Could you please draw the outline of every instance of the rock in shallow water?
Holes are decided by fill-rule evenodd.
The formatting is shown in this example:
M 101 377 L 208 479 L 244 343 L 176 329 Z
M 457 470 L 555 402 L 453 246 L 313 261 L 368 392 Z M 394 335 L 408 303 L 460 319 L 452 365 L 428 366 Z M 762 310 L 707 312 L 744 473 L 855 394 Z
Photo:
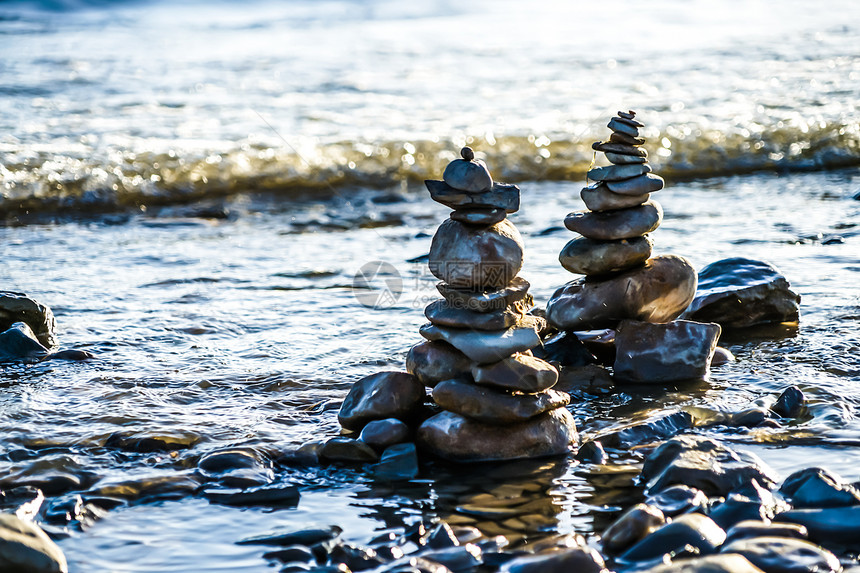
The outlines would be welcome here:
M 22 293 L 7 291 L 0 291 L 0 331 L 8 330 L 15 322 L 24 322 L 31 328 L 37 340 L 48 349 L 54 348 L 58 344 L 56 336 L 56 321 L 50 308 L 44 305 Z
M 464 354 L 446 342 L 440 341 L 427 341 L 417 344 L 410 349 L 406 358 L 406 370 L 417 378 L 424 386 L 432 387 L 443 380 L 456 378 L 469 374 L 472 364 L 471 360 Z
M 42 529 L 32 522 L 24 521 L 13 515 L 2 513 L 0 517 L 0 570 L 12 572 L 31 573 L 68 573 L 68 567 L 65 556 L 60 549 L 48 536 Z
M 640 237 L 657 229 L 662 221 L 663 215 L 662 208 L 658 202 L 651 200 L 641 205 L 624 209 L 598 212 L 590 211 L 573 212 L 566 216 L 564 223 L 568 229 L 591 239 L 605 241 L 610 241 Z
M 45 358 L 48 354 L 49 350 L 39 342 L 29 325 L 23 322 L 18 322 L 11 325 L 11 327 L 0 333 L 0 363 L 5 362 L 19 361 L 36 362 Z
M 698 289 L 695 297 L 683 316 L 692 320 L 718 323 L 725 329 L 744 328 L 761 324 L 798 321 L 800 296 L 790 290 L 790 284 L 776 268 L 766 262 L 738 257 L 720 260 L 705 267 L 698 275 Z
M 378 459 L 378 455 L 371 446 L 363 442 L 344 436 L 337 436 L 326 441 L 320 450 L 320 456 L 326 460 L 332 462 L 358 463 L 373 462 Z
M 504 565 L 501 570 L 502 573 L 598 573 L 605 571 L 603 558 L 594 549 L 585 546 L 552 550 L 534 555 L 527 555 L 515 558 Z
M 649 237 L 645 236 L 619 241 L 599 241 L 583 237 L 571 240 L 561 251 L 559 255 L 559 261 L 564 268 L 572 273 L 593 276 L 598 276 L 630 269 L 644 263 L 651 256 L 653 242 Z
M 380 458 L 380 462 L 370 467 L 375 477 L 391 481 L 412 479 L 418 476 L 419 470 L 417 453 L 415 444 L 410 442 L 393 445 L 385 450 Z
M 428 419 L 418 428 L 418 440 L 419 446 L 440 457 L 456 462 L 469 462 L 520 459 L 565 454 L 577 443 L 578 437 L 573 416 L 563 407 L 520 423 L 507 425 L 503 427 L 481 423 L 450 412 L 443 412 Z
M 523 243 L 519 231 L 508 219 L 489 227 L 473 227 L 448 218 L 438 229 L 432 240 L 428 262 L 431 273 L 453 287 L 474 290 L 486 288 L 499 288 L 507 286 L 521 269 L 523 261 Z
M 626 562 L 646 561 L 658 558 L 664 554 L 676 552 L 683 549 L 686 545 L 690 545 L 697 549 L 700 554 L 705 555 L 715 553 L 726 537 L 725 531 L 721 528 L 708 517 L 697 513 L 691 513 L 682 515 L 640 540 L 621 555 L 621 559 Z
M 661 510 L 655 507 L 640 503 L 622 513 L 601 535 L 604 550 L 610 553 L 617 553 L 642 539 L 666 523 L 666 520 Z
M 395 418 L 389 418 L 387 419 L 370 421 L 362 430 L 359 436 L 358 440 L 378 450 L 383 449 L 395 444 L 407 441 L 410 433 L 409 427 L 401 421 Z
M 860 505 L 860 491 L 854 485 L 843 482 L 841 478 L 825 469 L 816 467 L 810 467 L 795 472 L 788 476 L 778 490 L 789 501 L 795 509 L 838 507 Z
M 642 573 L 765 573 L 739 554 L 719 554 L 690 559 L 680 559 L 669 564 L 662 565 L 642 571 Z
M 802 391 L 796 386 L 789 386 L 779 397 L 771 408 L 773 412 L 780 416 L 793 418 L 799 416 L 805 407 L 805 397 Z
M 696 274 L 689 262 L 681 256 L 666 255 L 651 258 L 642 266 L 604 279 L 587 277 L 572 281 L 555 292 L 547 305 L 547 321 L 560 330 L 588 330 L 614 327 L 625 318 L 650 322 L 666 322 L 677 318 L 694 297 L 696 286 Z
M 839 560 L 833 553 L 805 540 L 791 538 L 769 537 L 736 540 L 725 545 L 720 551 L 727 553 L 735 553 L 743 556 L 752 563 L 768 573 L 804 573 L 808 572 L 825 573 L 835 573 L 842 570 Z
M 844 507 L 806 509 L 794 509 L 775 515 L 775 521 L 799 524 L 807 528 L 810 539 L 817 542 L 841 544 L 856 551 L 860 548 L 860 506 L 848 506 Z
M 472 376 L 477 384 L 528 393 L 535 393 L 551 388 L 558 381 L 558 370 L 547 362 L 539 358 L 522 354 L 516 354 L 499 362 L 485 365 L 473 365 L 472 370 Z
M 500 425 L 523 422 L 547 411 L 566 406 L 570 401 L 570 395 L 550 389 L 536 394 L 522 394 L 514 395 L 494 390 L 467 382 L 448 380 L 439 383 L 433 390 L 433 399 L 441 408 L 487 424 Z
M 539 332 L 542 328 L 544 321 L 536 317 L 526 316 L 521 324 L 505 330 L 490 332 L 475 331 L 467 329 L 456 329 L 439 327 L 432 324 L 426 324 L 420 328 L 420 334 L 431 341 L 443 340 L 459 350 L 469 358 L 479 364 L 487 364 L 500 361 L 518 352 L 522 352 L 538 346 L 540 342 Z
M 732 526 L 727 532 L 726 544 L 736 540 L 763 537 L 774 537 L 804 539 L 808 538 L 808 531 L 804 526 L 791 523 L 776 523 L 768 521 L 752 520 L 744 520 Z
M 338 420 L 345 429 L 361 430 L 369 421 L 388 418 L 397 418 L 407 422 L 426 396 L 423 385 L 416 377 L 404 372 L 380 372 L 361 379 L 354 384 L 345 398 L 338 415 Z
M 671 517 L 684 513 L 700 510 L 707 506 L 708 502 L 707 496 L 700 490 L 683 485 L 675 485 L 664 489 L 648 497 L 644 502 L 661 510 L 666 516 Z
M 708 380 L 711 361 L 721 329 L 718 324 L 678 320 L 657 324 L 627 320 L 622 322 L 616 330 L 616 357 L 614 365 L 615 378 L 625 382 L 648 383 L 664 383 L 685 380 Z

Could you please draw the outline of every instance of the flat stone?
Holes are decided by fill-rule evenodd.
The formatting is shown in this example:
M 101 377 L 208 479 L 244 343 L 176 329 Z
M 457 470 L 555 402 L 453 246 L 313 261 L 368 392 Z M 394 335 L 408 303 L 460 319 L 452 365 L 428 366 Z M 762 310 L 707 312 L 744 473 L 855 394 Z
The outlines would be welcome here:
M 643 145 L 646 141 L 643 137 L 633 137 L 629 135 L 623 133 L 617 132 L 612 132 L 609 141 L 615 143 L 633 146 L 639 146 Z
M 234 507 L 258 507 L 281 508 L 292 508 L 296 506 L 301 498 L 298 488 L 292 485 L 277 484 L 241 490 L 204 490 L 203 495 L 211 502 Z
M 493 181 L 488 169 L 482 161 L 475 160 L 456 159 L 449 163 L 443 173 L 443 181 L 455 189 L 474 192 L 480 192 L 490 190 L 493 184 Z
M 669 564 L 660 565 L 646 570 L 640 570 L 641 573 L 765 573 L 739 554 L 718 554 L 688 559 L 682 559 L 674 560 Z
M 804 393 L 796 386 L 789 386 L 778 398 L 770 410 L 783 417 L 795 418 L 801 414 L 805 407 L 806 403 Z
M 838 558 L 832 553 L 808 541 L 792 538 L 770 537 L 760 537 L 752 539 L 742 539 L 726 544 L 721 551 L 727 553 L 735 553 L 743 556 L 752 563 L 768 573 L 797 573 L 814 572 L 818 573 L 839 572 L 842 568 Z
M 456 462 L 469 462 L 522 459 L 567 454 L 579 440 L 573 416 L 563 407 L 520 423 L 500 426 L 481 423 L 451 412 L 443 412 L 426 420 L 418 429 L 418 445 L 440 457 Z
M 415 443 L 402 443 L 390 446 L 385 450 L 380 458 L 379 462 L 369 468 L 375 477 L 391 481 L 406 480 L 416 478 L 419 472 L 419 465 Z
M 634 156 L 630 155 L 618 154 L 611 152 L 605 152 L 606 159 L 616 165 L 637 164 L 644 163 L 648 160 L 644 157 Z
M 749 485 L 729 494 L 724 501 L 713 506 L 707 515 L 725 530 L 743 521 L 754 520 L 771 520 L 778 512 L 788 509 L 788 505 L 774 496 L 770 491 L 759 486 L 756 481 L 752 481 Z
M 29 325 L 24 322 L 17 322 L 12 324 L 10 328 L 0 333 L 0 363 L 18 361 L 37 362 L 46 358 L 50 351 L 39 342 Z
M 639 195 L 626 195 L 615 193 L 609 190 L 606 184 L 602 182 L 583 188 L 580 192 L 580 196 L 586 207 L 592 211 L 608 211 L 618 209 L 623 209 L 640 205 L 647 202 L 651 195 L 647 193 Z
M 59 573 L 68 573 L 68 567 L 65 556 L 61 550 L 38 525 L 30 521 L 25 521 L 11 514 L 4 513 L 0 515 L 0 570 L 12 572 Z
M 410 434 L 409 426 L 394 417 L 381 420 L 375 420 L 368 423 L 362 430 L 359 436 L 358 440 L 365 443 L 377 450 L 381 450 L 398 443 L 406 442 Z
M 650 200 L 639 206 L 618 210 L 597 212 L 589 211 L 572 212 L 566 216 L 564 223 L 568 229 L 591 239 L 607 241 L 640 237 L 657 229 L 662 222 L 663 214 L 662 207 L 656 201 Z
M 816 467 L 810 467 L 795 472 L 788 476 L 778 491 L 790 501 L 794 509 L 836 507 L 860 505 L 860 491 L 854 485 L 844 482 L 841 477 L 825 469 Z
M 802 525 L 806 527 L 810 538 L 816 541 L 840 544 L 857 549 L 860 536 L 860 505 L 852 506 L 825 508 L 803 509 L 794 509 L 780 513 L 773 520 L 780 522 L 788 522 Z
M 507 215 L 504 209 L 496 208 L 489 209 L 483 208 L 477 208 L 473 209 L 457 209 L 450 214 L 450 218 L 459 222 L 472 225 L 485 226 L 491 226 L 505 219 Z
M 592 144 L 592 149 L 604 152 L 609 152 L 626 155 L 630 155 L 644 157 L 648 157 L 648 152 L 643 148 L 628 144 L 615 142 L 609 141 L 611 142 L 596 142 Z
M 380 372 L 361 379 L 354 384 L 344 400 L 338 415 L 338 420 L 343 428 L 359 431 L 370 421 L 388 418 L 396 418 L 408 422 L 425 397 L 423 384 L 413 375 L 403 372 Z
M 697 513 L 691 513 L 676 517 L 673 521 L 659 528 L 633 545 L 621 555 L 621 559 L 626 562 L 646 561 L 658 558 L 666 554 L 683 550 L 686 545 L 690 545 L 697 549 L 700 555 L 714 554 L 726 538 L 726 532 L 708 517 Z
M 426 386 L 431 387 L 444 380 L 466 376 L 470 372 L 472 364 L 471 360 L 461 352 L 446 342 L 440 341 L 427 341 L 417 344 L 410 349 L 406 358 L 406 370 Z
M 548 411 L 566 406 L 571 401 L 568 394 L 549 389 L 539 393 L 527 394 L 511 394 L 466 382 L 455 380 L 442 381 L 433 389 L 432 396 L 435 402 L 443 409 L 486 424 L 501 425 L 526 421 Z
M 621 181 L 607 181 L 607 186 L 609 190 L 619 194 L 630 195 L 638 195 L 656 192 L 664 188 L 665 182 L 661 176 L 651 173 L 647 173 L 642 175 Z
M 516 354 L 498 362 L 485 365 L 474 365 L 471 370 L 473 378 L 476 384 L 490 386 L 503 389 L 528 393 L 534 393 L 541 392 L 550 388 L 556 384 L 559 374 L 556 368 L 542 359 L 522 354 Z
M 649 236 L 643 236 L 615 241 L 601 241 L 582 237 L 571 240 L 561 251 L 559 255 L 559 261 L 564 269 L 572 273 L 593 276 L 598 276 L 625 270 L 642 265 L 651 256 L 653 243 Z
M 776 268 L 763 261 L 736 257 L 721 260 L 710 264 L 700 271 L 698 276 L 699 286 L 694 299 L 684 314 L 684 318 L 707 322 L 716 322 L 726 329 L 739 329 L 762 324 L 799 321 L 800 296 L 790 290 L 790 284 Z
M 633 446 L 665 440 L 693 427 L 694 423 L 692 415 L 684 411 L 675 411 L 652 417 L 645 421 L 624 423 L 621 427 L 607 433 L 600 434 L 599 440 L 606 446 L 621 449 L 628 449 Z
M 625 134 L 635 138 L 639 136 L 639 131 L 637 127 L 617 117 L 613 117 L 607 125 L 613 132 Z
M 638 128 L 644 127 L 644 124 L 633 117 L 636 114 L 626 113 L 622 113 L 618 112 L 618 117 L 612 118 L 618 122 Z
M 628 110 L 627 112 L 619 111 L 617 113 L 618 116 L 625 119 L 634 119 L 636 112 L 633 110 Z
M 444 340 L 462 352 L 470 359 L 479 364 L 487 364 L 500 361 L 516 353 L 531 349 L 540 344 L 541 340 L 538 332 L 542 329 L 543 319 L 526 315 L 519 325 L 503 330 L 493 332 L 464 329 L 454 329 L 428 324 L 421 327 L 420 334 L 429 340 Z
M 701 490 L 678 484 L 668 487 L 648 497 L 644 502 L 661 510 L 666 517 L 673 517 L 683 513 L 687 513 L 700 510 L 706 507 L 708 503 L 708 498 Z
M 430 193 L 432 199 L 448 207 L 456 210 L 465 209 L 499 209 L 507 213 L 512 213 L 518 211 L 520 206 L 520 190 L 518 186 L 511 184 L 494 183 L 490 189 L 482 192 L 472 192 L 456 189 L 443 181 L 433 180 L 425 180 L 425 185 Z
M 479 312 L 489 312 L 503 309 L 520 301 L 527 308 L 533 305 L 532 297 L 527 293 L 530 286 L 528 281 L 520 277 L 514 277 L 508 284 L 501 288 L 493 289 L 470 290 L 455 287 L 445 282 L 437 284 L 437 289 L 444 298 L 453 306 Z
M 342 533 L 342 528 L 334 526 L 323 528 L 312 528 L 293 531 L 282 532 L 278 532 L 265 535 L 246 538 L 236 542 L 237 545 L 253 545 L 276 546 L 284 547 L 298 544 L 299 545 L 309 546 L 335 539 Z
M 634 544 L 665 524 L 666 520 L 661 510 L 655 507 L 640 503 L 623 512 L 602 534 L 602 542 L 604 550 L 609 553 L 616 554 Z
M 646 163 L 639 163 L 637 164 L 613 165 L 599 167 L 595 167 L 587 172 L 587 178 L 594 181 L 603 181 L 607 182 L 614 181 L 620 181 L 644 175 L 651 172 L 651 167 Z
M 671 485 L 681 484 L 700 489 L 709 495 L 726 496 L 732 491 L 748 485 L 754 480 L 765 487 L 772 487 L 777 481 L 776 473 L 754 454 L 747 452 L 734 450 L 711 439 L 698 436 L 677 436 L 662 444 L 647 457 L 644 463 L 641 476 L 643 481 L 651 492 L 660 491 Z
M 439 326 L 455 328 L 470 328 L 485 331 L 503 330 L 515 325 L 522 320 L 528 308 L 521 300 L 501 310 L 486 312 L 479 312 L 465 308 L 460 305 L 454 305 L 443 299 L 432 303 L 425 308 L 425 315 L 430 322 Z
M 489 227 L 474 227 L 449 219 L 441 225 L 432 239 L 428 262 L 431 273 L 453 287 L 471 290 L 479 290 L 485 288 L 499 288 L 507 286 L 521 269 L 523 262 L 523 243 L 519 232 L 513 224 L 507 219 Z
M 746 520 L 737 523 L 727 530 L 727 536 L 726 543 L 741 539 L 747 539 L 761 537 L 775 537 L 805 539 L 808 537 L 808 531 L 804 526 L 791 523 L 780 523 L 768 521 L 754 520 Z
M 0 331 L 4 331 L 10 328 L 15 322 L 24 322 L 31 328 L 37 339 L 42 345 L 49 349 L 56 347 L 58 343 L 56 335 L 56 323 L 53 313 L 49 307 L 33 299 L 22 293 L 0 290 Z
M 708 380 L 710 371 L 710 364 L 721 330 L 719 325 L 712 323 L 702 323 L 680 320 L 656 324 L 637 321 L 624 320 L 616 330 L 616 359 L 614 365 L 615 378 L 620 381 L 642 383 L 665 383 L 686 380 Z
M 320 451 L 320 456 L 329 461 L 354 463 L 376 462 L 380 457 L 371 446 L 361 441 L 346 437 L 338 436 L 330 439 L 325 442 Z
M 575 280 L 555 291 L 547 306 L 547 321 L 558 330 L 586 330 L 612 328 L 625 318 L 650 322 L 666 322 L 677 318 L 693 299 L 696 287 L 696 275 L 691 264 L 684 258 L 672 255 L 650 258 L 644 265 L 607 278 L 586 277 Z
M 553 364 L 565 367 L 566 371 L 570 371 L 572 367 L 581 367 L 595 364 L 596 359 L 574 332 L 560 332 L 550 338 L 545 340 L 542 347 L 537 347 L 531 351 L 533 355 Z
M 597 551 L 586 546 L 558 549 L 552 549 L 533 555 L 527 555 L 515 558 L 504 565 L 500 571 L 504 573 L 599 573 L 606 571 L 604 561 Z

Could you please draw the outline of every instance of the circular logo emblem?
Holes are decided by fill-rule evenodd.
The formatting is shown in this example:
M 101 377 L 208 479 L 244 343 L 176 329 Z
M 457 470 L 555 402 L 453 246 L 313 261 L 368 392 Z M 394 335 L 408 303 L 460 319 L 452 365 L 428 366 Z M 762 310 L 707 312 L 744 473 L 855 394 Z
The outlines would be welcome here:
M 378 261 L 373 261 L 363 264 L 355 275 L 353 282 L 353 293 L 357 301 L 362 305 L 369 308 L 380 309 L 391 307 L 397 303 L 403 291 L 403 284 L 401 275 L 394 266 L 386 262 Z

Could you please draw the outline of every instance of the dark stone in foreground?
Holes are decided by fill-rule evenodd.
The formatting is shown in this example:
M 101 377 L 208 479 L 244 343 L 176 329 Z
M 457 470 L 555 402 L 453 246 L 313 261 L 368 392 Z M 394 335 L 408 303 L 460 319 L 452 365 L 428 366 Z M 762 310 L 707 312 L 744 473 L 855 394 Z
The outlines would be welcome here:
M 775 521 L 795 523 L 805 526 L 808 530 L 810 539 L 820 542 L 841 544 L 855 550 L 860 549 L 860 506 L 848 506 L 844 507 L 808 509 L 794 509 L 779 514 L 775 517 Z
M 533 555 L 518 557 L 505 564 L 501 570 L 502 573 L 598 573 L 605 571 L 603 558 L 594 549 L 584 546 L 564 549 L 551 550 Z
M 697 513 L 683 514 L 670 523 L 666 524 L 635 544 L 621 555 L 621 559 L 626 562 L 646 561 L 658 558 L 663 555 L 681 550 L 687 545 L 691 545 L 703 555 L 715 553 L 726 537 L 725 531 L 721 528 L 708 517 Z
M 566 454 L 578 440 L 575 422 L 571 414 L 563 407 L 521 423 L 501 427 L 478 422 L 450 412 L 443 412 L 428 419 L 418 428 L 418 442 L 421 447 L 440 457 L 456 462 L 468 462 L 521 459 Z
M 536 357 L 523 354 L 516 354 L 498 362 L 485 365 L 474 365 L 471 372 L 475 382 L 480 385 L 492 386 L 498 388 L 529 393 L 541 392 L 554 386 L 558 380 L 558 370 L 546 361 Z
M 674 561 L 670 564 L 662 565 L 642 571 L 642 573 L 763 573 L 761 569 L 752 564 L 743 556 L 736 554 L 719 554 L 691 559 L 681 559 Z
M 395 418 L 408 422 L 410 416 L 422 402 L 425 396 L 424 387 L 416 377 L 404 372 L 380 372 L 358 380 L 352 387 L 344 400 L 338 415 L 338 420 L 345 429 L 360 430 L 369 422 L 376 419 Z
M 840 477 L 823 468 L 811 467 L 797 471 L 788 476 L 781 486 L 779 492 L 790 501 L 795 509 L 839 507 L 860 505 L 860 492 L 853 484 L 844 483 Z
M 808 541 L 791 538 L 769 537 L 736 540 L 725 545 L 721 550 L 726 553 L 734 553 L 742 555 L 755 565 L 768 573 L 801 573 L 806 572 L 827 573 L 835 573 L 842 570 L 841 564 L 834 554 Z
M 328 461 L 335 462 L 357 463 L 372 462 L 377 460 L 378 456 L 373 448 L 369 445 L 363 442 L 344 436 L 337 436 L 326 441 L 320 450 L 320 456 Z
M 776 523 L 768 521 L 752 520 L 746 520 L 737 523 L 727 531 L 727 536 L 726 543 L 741 539 L 747 539 L 761 537 L 775 537 L 805 539 L 808 537 L 808 531 L 804 526 L 791 523 Z
M 385 450 L 382 455 L 379 463 L 371 466 L 371 470 L 376 478 L 392 481 L 413 479 L 418 476 L 419 470 L 418 459 L 415 444 L 410 442 L 393 445 Z
M 699 510 L 704 508 L 708 503 L 708 497 L 700 490 L 683 485 L 673 485 L 650 496 L 644 502 L 659 509 L 667 516 L 672 517 L 681 514 Z
M 720 260 L 707 266 L 699 272 L 696 296 L 683 316 L 692 320 L 717 323 L 726 329 L 739 329 L 762 324 L 799 321 L 800 296 L 790 290 L 790 283 L 776 268 L 766 262 L 737 257 Z
M 12 573 L 68 573 L 68 568 L 66 559 L 61 550 L 40 527 L 32 522 L 22 520 L 14 515 L 3 513 L 0 517 L 0 570 Z
M 54 316 L 50 308 L 44 305 L 22 293 L 7 291 L 0 291 L 0 331 L 7 330 L 16 322 L 24 322 L 31 328 L 37 339 L 42 345 L 49 349 L 56 347 L 58 343 L 56 336 L 56 324 Z
M 640 503 L 623 512 L 601 535 L 604 550 L 609 553 L 616 554 L 642 539 L 665 524 L 666 520 L 661 510 L 655 507 Z
M 0 334 L 0 363 L 16 361 L 36 362 L 45 358 L 49 352 L 37 339 L 29 325 L 23 322 L 16 322 L 9 328 Z
M 206 490 L 203 495 L 212 502 L 235 507 L 250 507 L 254 506 L 273 507 L 295 507 L 298 503 L 300 496 L 298 489 L 294 486 L 288 485 L 274 485 L 261 487 L 240 491 Z
M 376 449 L 383 449 L 395 444 L 407 441 L 410 433 L 409 427 L 401 421 L 395 418 L 386 418 L 388 419 L 376 420 L 368 423 L 362 430 L 358 440 L 363 442 Z
M 653 242 L 648 236 L 640 236 L 628 239 L 616 241 L 601 241 L 582 237 L 574 239 L 567 243 L 559 255 L 559 263 L 571 273 L 593 276 L 606 274 L 625 270 L 645 263 L 652 253 Z
M 795 418 L 800 415 L 805 407 L 805 397 L 802 391 L 796 386 L 789 386 L 779 397 L 771 408 L 773 412 L 783 417 Z

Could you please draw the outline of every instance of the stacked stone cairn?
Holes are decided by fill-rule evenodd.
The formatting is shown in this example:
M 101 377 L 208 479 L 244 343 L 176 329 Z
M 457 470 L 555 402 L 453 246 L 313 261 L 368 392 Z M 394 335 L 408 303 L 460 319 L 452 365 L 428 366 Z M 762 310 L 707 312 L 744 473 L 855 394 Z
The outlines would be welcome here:
M 613 131 L 608 142 L 594 142 L 593 149 L 604 153 L 610 165 L 591 168 L 586 176 L 595 183 L 582 189 L 580 196 L 588 210 L 571 213 L 565 218 L 565 227 L 582 236 L 569 241 L 558 257 L 565 270 L 586 276 L 572 281 L 556 291 L 547 305 L 547 319 L 554 328 L 568 332 L 615 328 L 616 353 L 614 367 L 615 380 L 630 382 L 668 382 L 685 379 L 703 379 L 708 377 L 710 363 L 720 332 L 720 325 L 677 320 L 696 294 L 697 276 L 693 267 L 685 258 L 674 255 L 652 256 L 653 242 L 649 235 L 662 223 L 663 209 L 649 195 L 664 188 L 664 180 L 652 172 L 639 130 L 645 125 L 635 119 L 635 111 L 618 112 L 607 125 Z

